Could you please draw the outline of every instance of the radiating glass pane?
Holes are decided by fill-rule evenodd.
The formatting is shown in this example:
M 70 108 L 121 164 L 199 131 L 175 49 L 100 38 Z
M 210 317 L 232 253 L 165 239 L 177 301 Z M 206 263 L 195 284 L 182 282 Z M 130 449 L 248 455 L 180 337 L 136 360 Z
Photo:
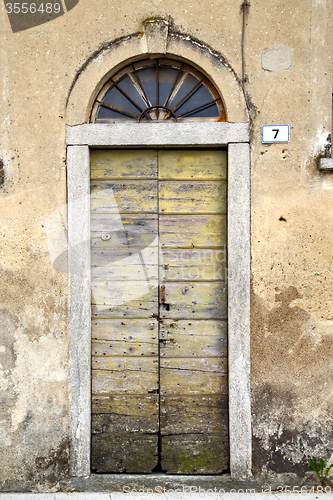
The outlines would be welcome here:
M 139 117 L 141 112 L 115 87 L 113 85 L 108 91 L 104 97 L 103 102 L 117 108 Z
M 96 120 L 104 120 L 123 119 L 121 118 L 125 119 L 127 118 L 123 115 L 110 109 L 103 106 L 100 106 L 97 113 Z
M 216 103 L 215 103 L 206 108 L 198 110 L 185 115 L 184 118 L 180 118 L 181 121 L 181 119 L 190 118 L 208 118 L 219 117 L 219 111 L 217 106 Z
M 186 102 L 177 109 L 177 114 L 183 114 L 210 102 L 215 99 L 212 93 L 206 88 L 208 87 L 201 86 Z M 195 116 L 208 117 L 216 116 L 217 118 L 219 115 L 217 106 L 212 106 L 207 109 L 197 112 Z
M 174 85 L 176 79 L 179 73 L 178 69 L 167 67 L 159 67 L 159 103 L 164 106 L 171 92 Z
M 143 109 L 145 109 L 147 105 L 138 92 L 129 76 L 125 75 L 127 76 L 124 77 L 118 82 L 117 83 L 122 90 L 139 106 Z
M 153 106 L 157 103 L 156 86 L 156 67 L 148 67 L 138 70 L 137 72 L 139 76 L 140 80 L 148 99 Z
M 179 90 L 170 104 L 170 108 L 172 109 L 179 104 L 180 101 L 196 86 L 199 82 L 199 80 L 192 75 L 188 74 L 182 84 Z M 180 114 L 181 112 L 180 110 L 179 113 L 177 112 L 176 114 Z

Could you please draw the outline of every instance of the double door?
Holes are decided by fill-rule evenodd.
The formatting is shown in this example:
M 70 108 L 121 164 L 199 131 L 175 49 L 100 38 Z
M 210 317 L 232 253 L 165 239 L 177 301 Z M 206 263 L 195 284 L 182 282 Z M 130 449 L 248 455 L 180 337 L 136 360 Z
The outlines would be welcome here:
M 225 150 L 95 150 L 91 152 L 91 244 L 92 308 L 92 471 L 99 473 L 145 473 L 161 471 L 171 474 L 219 474 L 228 468 L 227 330 L 226 241 L 226 181 L 227 155 Z

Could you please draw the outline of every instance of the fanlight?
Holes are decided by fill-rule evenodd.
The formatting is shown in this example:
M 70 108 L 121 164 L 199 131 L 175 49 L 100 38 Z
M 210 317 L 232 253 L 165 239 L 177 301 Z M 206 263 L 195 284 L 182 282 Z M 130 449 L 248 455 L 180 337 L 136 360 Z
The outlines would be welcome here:
M 91 118 L 91 122 L 108 122 L 118 120 L 127 120 L 140 122 L 157 121 L 174 121 L 178 122 L 198 120 L 203 121 L 226 121 L 226 116 L 221 97 L 205 76 L 187 64 L 174 60 L 158 58 L 140 61 L 131 64 L 124 68 L 112 77 L 104 86 L 97 97 L 93 107 Z

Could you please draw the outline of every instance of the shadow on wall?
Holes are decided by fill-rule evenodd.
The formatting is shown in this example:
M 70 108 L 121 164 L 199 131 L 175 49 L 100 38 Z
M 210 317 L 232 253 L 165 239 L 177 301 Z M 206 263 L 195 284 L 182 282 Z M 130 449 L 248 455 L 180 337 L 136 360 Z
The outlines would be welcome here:
M 34 0 L 15 2 L 8 2 L 8 0 L 4 0 L 5 8 L 10 22 L 11 28 L 14 33 L 35 27 L 50 21 L 64 14 L 74 8 L 79 2 L 79 0 Z
M 294 286 L 286 288 L 276 289 L 275 302 L 280 304 L 269 311 L 262 299 L 252 292 L 252 337 L 251 342 L 252 362 L 251 371 L 252 383 L 253 447 L 255 472 L 295 473 L 302 477 L 309 469 L 308 458 L 329 458 L 333 451 L 332 432 L 333 428 L 331 382 L 333 374 L 332 361 L 333 349 L 332 336 L 328 334 L 317 334 L 310 314 L 300 307 L 291 305 L 294 300 L 302 297 Z

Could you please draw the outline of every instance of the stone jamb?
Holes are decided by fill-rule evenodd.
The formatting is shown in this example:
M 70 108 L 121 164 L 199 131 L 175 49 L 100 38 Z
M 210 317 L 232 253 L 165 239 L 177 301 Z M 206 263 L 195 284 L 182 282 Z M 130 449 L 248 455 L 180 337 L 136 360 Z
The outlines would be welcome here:
M 71 428 L 71 438 L 70 463 L 72 476 L 85 477 L 90 476 L 90 427 L 91 411 L 90 400 L 91 384 L 90 350 L 91 338 L 90 323 L 91 319 L 90 292 L 90 233 L 89 192 L 90 174 L 89 148 L 103 147 L 107 148 L 174 147 L 191 147 L 228 146 L 228 280 L 229 406 L 230 472 L 234 479 L 245 479 L 251 475 L 251 461 L 252 449 L 250 391 L 250 174 L 249 129 L 248 123 L 201 123 L 191 124 L 87 124 L 67 128 L 68 208 L 69 254 L 69 294 L 70 314 L 69 329 L 70 339 L 69 356 L 70 360 Z

